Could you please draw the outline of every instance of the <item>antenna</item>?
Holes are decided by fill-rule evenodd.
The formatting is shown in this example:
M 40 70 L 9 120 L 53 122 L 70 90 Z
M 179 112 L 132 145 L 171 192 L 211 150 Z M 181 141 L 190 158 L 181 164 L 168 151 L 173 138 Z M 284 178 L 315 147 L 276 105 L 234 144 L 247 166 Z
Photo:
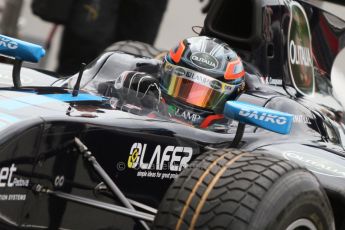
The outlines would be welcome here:
M 83 63 L 82 62 L 81 67 L 77 80 L 77 81 L 75 85 L 73 90 L 72 95 L 74 97 L 78 96 L 79 91 L 80 87 L 80 83 L 83 75 L 84 70 L 85 70 L 86 65 L 87 64 Z

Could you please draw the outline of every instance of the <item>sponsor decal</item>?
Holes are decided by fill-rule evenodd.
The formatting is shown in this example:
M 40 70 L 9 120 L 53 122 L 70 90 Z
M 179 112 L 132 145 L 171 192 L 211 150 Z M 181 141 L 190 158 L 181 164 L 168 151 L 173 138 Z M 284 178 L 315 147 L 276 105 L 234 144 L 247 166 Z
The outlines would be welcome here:
M 54 180 L 54 186 L 57 187 L 63 187 L 65 180 L 64 176 L 63 175 L 61 176 L 56 176 Z
M 10 49 L 12 49 L 13 50 L 18 48 L 18 43 L 4 37 L 1 37 L 0 35 L 0 46 L 3 47 Z
M 131 148 L 130 153 L 128 160 L 128 168 L 146 169 L 159 170 L 159 171 L 166 170 L 178 172 L 182 171 L 183 168 L 187 167 L 189 162 L 191 159 L 193 151 L 191 147 L 173 146 L 168 146 L 162 149 L 161 145 L 157 145 L 149 161 L 145 162 L 145 157 L 147 146 L 147 144 L 138 143 L 134 143 Z
M 239 113 L 240 116 L 246 117 L 262 121 L 269 122 L 273 124 L 283 125 L 287 123 L 287 118 L 285 117 L 279 117 L 279 116 L 267 113 L 258 113 L 257 111 L 253 111 L 242 109 Z M 293 118 L 293 123 L 306 124 L 311 124 L 310 118 L 303 115 L 294 115 Z
M 173 69 L 171 72 L 172 75 L 176 77 L 177 76 L 186 79 L 192 79 L 194 83 L 198 83 L 207 87 L 212 88 L 217 91 L 223 93 L 230 93 L 234 87 L 233 85 L 230 85 L 215 79 L 211 77 L 201 73 L 178 67 L 178 68 Z M 167 63 L 164 68 L 165 68 L 166 72 L 170 71 L 171 68 L 174 68 L 168 63 Z
M 168 108 L 168 112 L 170 116 L 178 118 L 183 118 L 183 119 L 188 121 L 195 122 L 199 121 L 201 118 L 201 116 L 190 111 L 186 110 L 182 110 L 182 109 L 175 106 L 170 105 Z
M 210 82 L 210 86 L 214 89 L 217 90 L 221 90 L 222 88 L 222 83 L 216 80 L 214 80 Z
M 289 2 L 290 12 L 290 22 L 288 32 L 288 43 L 287 47 L 288 55 L 288 60 L 289 72 L 294 86 L 298 92 L 309 95 L 313 94 L 315 87 L 314 72 L 312 54 L 311 36 L 309 24 L 304 8 L 296 1 Z
M 293 119 L 293 123 L 306 124 L 310 125 L 311 123 L 312 125 L 310 118 L 306 116 L 302 115 L 294 115 Z
M 186 71 L 182 68 L 176 68 L 174 71 L 175 74 L 179 76 L 185 76 L 186 75 Z
M 311 60 L 310 48 L 308 47 L 304 47 L 300 45 L 298 45 L 296 46 L 294 41 L 292 40 L 291 39 L 289 47 L 290 49 L 290 60 L 291 64 L 296 65 L 300 65 L 309 67 L 313 65 L 312 58 Z
M 138 170 L 137 175 L 139 177 L 145 177 L 167 179 L 172 179 L 177 177 L 178 173 L 182 171 L 186 167 L 187 167 L 192 157 L 193 151 L 192 147 L 173 146 L 169 146 L 163 147 L 160 145 L 155 146 L 153 153 L 151 155 L 148 151 L 148 145 L 144 143 L 134 143 L 131 148 L 127 163 L 128 168 Z
M 186 77 L 191 79 L 195 82 L 203 85 L 213 89 L 219 92 L 224 93 L 229 93 L 232 91 L 233 87 L 234 86 L 223 83 L 220 81 L 216 80 L 213 78 L 206 75 L 201 74 L 197 73 L 192 73 L 194 72 L 187 71 L 185 75 Z
M 218 67 L 218 61 L 214 57 L 207 53 L 203 53 L 199 52 L 201 53 L 196 53 L 192 54 L 190 59 L 194 65 L 195 65 L 201 68 L 210 70 L 214 69 Z
M 257 112 L 259 111 L 254 111 L 243 109 L 241 109 L 239 113 L 240 116 L 249 118 L 261 121 L 268 122 L 273 124 L 284 125 L 287 123 L 287 118 L 285 117 L 272 114 L 263 112 L 264 113 Z
M 0 173 L 0 188 L 9 187 L 28 187 L 29 183 L 29 180 L 27 179 L 23 179 L 14 177 L 14 174 L 17 170 L 17 168 L 14 163 L 13 165 L 12 163 L 11 167 L 5 167 L 1 168 Z
M 25 201 L 26 199 L 26 194 L 0 194 L 0 201 Z
M 315 173 L 333 177 L 345 178 L 345 167 L 341 164 L 339 164 L 333 161 L 330 161 L 325 158 L 321 158 L 309 153 L 295 152 L 290 151 L 283 153 L 284 158 L 288 160 L 294 161 L 303 165 L 309 169 L 311 171 Z
M 186 77 L 189 78 L 193 79 L 194 81 L 207 86 L 210 86 L 210 81 L 211 81 L 214 79 L 209 77 L 208 76 L 196 73 L 190 72 L 189 71 L 186 73 Z
M 14 163 L 9 167 L 2 167 L 0 171 L 0 188 L 13 188 L 28 187 L 29 185 L 29 179 L 25 179 L 19 178 L 14 175 L 17 170 L 17 168 Z M 26 194 L 0 194 L 0 201 L 25 201 L 26 199 Z

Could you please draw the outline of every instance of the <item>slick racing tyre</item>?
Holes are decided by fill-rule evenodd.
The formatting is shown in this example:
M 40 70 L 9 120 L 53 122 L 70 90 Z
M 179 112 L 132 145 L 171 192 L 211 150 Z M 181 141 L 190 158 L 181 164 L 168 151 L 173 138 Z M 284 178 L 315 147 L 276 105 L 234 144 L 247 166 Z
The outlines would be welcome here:
M 140 56 L 143 56 L 153 58 L 157 57 L 161 52 L 162 54 L 162 50 L 157 49 L 154 47 L 148 44 L 142 42 L 136 41 L 122 41 L 114 43 L 105 50 L 106 52 L 115 51 L 120 51 Z
M 276 158 L 270 155 L 248 153 L 235 150 L 222 150 L 214 152 L 209 152 L 198 157 L 194 164 L 185 169 L 170 187 L 160 205 L 154 224 L 154 229 L 203 229 L 262 230 L 325 230 L 334 229 L 334 221 L 330 205 L 327 197 L 314 175 L 291 162 Z

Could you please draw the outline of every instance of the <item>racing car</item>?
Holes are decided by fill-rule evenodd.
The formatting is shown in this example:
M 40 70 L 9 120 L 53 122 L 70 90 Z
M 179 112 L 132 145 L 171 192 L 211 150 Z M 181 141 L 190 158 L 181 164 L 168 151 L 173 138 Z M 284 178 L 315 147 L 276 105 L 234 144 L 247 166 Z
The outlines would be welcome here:
M 341 85 L 332 82 L 342 82 L 345 76 L 341 58 L 344 54 L 342 39 L 344 34 L 345 22 L 337 12 L 330 13 L 326 6 L 316 1 L 299 1 L 261 0 L 233 1 L 219 0 L 213 2 L 201 34 L 222 39 L 238 52 L 245 63 L 246 72 L 251 73 L 245 80 L 246 90 L 235 99 L 226 103 L 223 112 L 230 124 L 226 130 L 211 130 L 198 128 L 174 120 L 167 114 L 157 114 L 157 98 L 155 93 L 147 95 L 139 88 L 117 87 L 116 78 L 124 71 L 150 72 L 159 68 L 160 60 L 133 52 L 108 51 L 86 66 L 82 66 L 80 73 L 61 80 L 56 73 L 22 67 L 23 62 L 38 62 L 44 55 L 43 47 L 5 36 L 0 36 L 0 54 L 12 57 L 12 65 L 0 64 L 0 229 L 245 229 L 323 230 L 345 228 L 345 137 L 344 102 L 334 95 Z M 148 77 L 153 83 L 158 79 Z

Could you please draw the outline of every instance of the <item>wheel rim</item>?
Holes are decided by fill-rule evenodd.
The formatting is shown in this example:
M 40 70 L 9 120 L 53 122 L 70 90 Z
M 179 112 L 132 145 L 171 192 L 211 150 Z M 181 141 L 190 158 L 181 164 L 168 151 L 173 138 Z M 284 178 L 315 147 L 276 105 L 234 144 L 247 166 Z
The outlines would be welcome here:
M 289 225 L 286 229 L 287 230 L 317 230 L 316 226 L 309 220 L 307 219 L 298 219 Z

